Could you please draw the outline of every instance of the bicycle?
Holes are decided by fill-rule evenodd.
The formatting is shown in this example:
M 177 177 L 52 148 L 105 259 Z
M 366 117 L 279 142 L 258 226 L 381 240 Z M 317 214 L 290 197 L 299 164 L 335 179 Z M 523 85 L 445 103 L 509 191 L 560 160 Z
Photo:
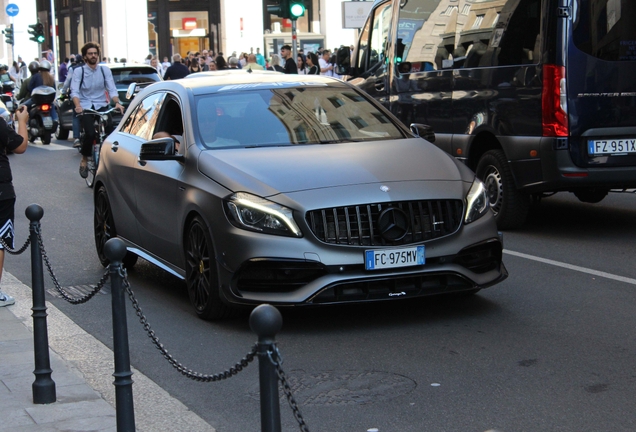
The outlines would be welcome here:
M 92 153 L 88 160 L 87 166 L 88 168 L 88 175 L 85 180 L 88 187 L 92 188 L 94 184 L 94 181 L 99 162 L 101 147 L 107 134 L 106 127 L 109 121 L 111 113 L 118 109 L 114 107 L 104 112 L 91 109 L 84 109 L 79 115 L 81 116 L 86 114 L 94 116 L 95 139 L 92 146 Z M 83 142 L 83 138 L 85 133 L 82 129 L 80 136 L 80 141 Z

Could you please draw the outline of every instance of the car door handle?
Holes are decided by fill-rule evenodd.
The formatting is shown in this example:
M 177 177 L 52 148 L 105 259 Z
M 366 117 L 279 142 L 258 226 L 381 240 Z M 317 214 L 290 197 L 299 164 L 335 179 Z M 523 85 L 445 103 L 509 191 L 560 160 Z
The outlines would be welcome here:
M 116 152 L 118 151 L 118 147 L 114 145 L 112 147 L 111 145 L 111 150 L 112 152 Z
M 385 84 L 383 79 L 379 79 L 375 82 L 374 86 L 377 91 L 383 91 L 385 87 Z

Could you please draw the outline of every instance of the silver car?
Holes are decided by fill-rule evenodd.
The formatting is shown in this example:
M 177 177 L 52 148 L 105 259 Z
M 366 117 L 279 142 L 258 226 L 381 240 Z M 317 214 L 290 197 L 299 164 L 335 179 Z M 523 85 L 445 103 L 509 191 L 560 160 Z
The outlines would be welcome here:
M 140 256 L 186 281 L 191 302 L 201 319 L 220 319 L 241 305 L 316 305 L 384 300 L 393 301 L 429 295 L 460 292 L 473 293 L 504 280 L 508 274 L 502 262 L 502 237 L 497 231 L 484 186 L 467 167 L 405 127 L 394 116 L 366 94 L 346 83 L 328 77 L 238 72 L 205 72 L 195 77 L 159 83 L 138 92 L 115 132 L 104 142 L 94 190 L 94 219 L 96 251 L 103 265 L 108 265 L 103 250 L 106 241 L 116 235 L 126 242 L 128 253 L 123 262 L 130 268 Z M 424 125 L 411 125 L 415 132 L 426 131 Z

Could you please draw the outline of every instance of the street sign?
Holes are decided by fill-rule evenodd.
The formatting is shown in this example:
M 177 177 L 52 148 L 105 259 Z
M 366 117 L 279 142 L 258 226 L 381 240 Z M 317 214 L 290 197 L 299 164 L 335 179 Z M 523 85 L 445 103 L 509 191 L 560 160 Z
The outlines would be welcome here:
M 8 16 L 13 17 L 17 16 L 19 12 L 19 8 L 16 4 L 12 3 L 9 3 L 6 7 L 6 9 L 5 9 Z

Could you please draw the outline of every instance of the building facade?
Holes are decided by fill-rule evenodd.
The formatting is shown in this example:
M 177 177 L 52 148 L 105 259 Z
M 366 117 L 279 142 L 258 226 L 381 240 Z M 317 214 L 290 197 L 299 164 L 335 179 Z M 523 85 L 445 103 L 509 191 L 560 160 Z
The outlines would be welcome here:
M 184 55 L 189 51 L 209 50 L 217 54 L 222 52 L 226 57 L 233 52 L 241 53 L 259 50 L 267 56 L 279 50 L 281 46 L 292 42 L 291 23 L 267 12 L 267 6 L 273 0 L 151 0 L 145 1 L 107 0 L 55 0 L 55 11 L 59 59 L 78 53 L 84 43 L 91 40 L 99 42 L 103 48 L 103 56 L 141 62 L 149 54 L 156 55 L 161 59 L 176 53 Z M 343 29 L 341 0 L 307 0 L 307 13 L 297 21 L 298 48 L 309 51 L 322 47 L 332 48 L 353 43 L 357 34 L 355 29 Z M 35 2 L 38 20 L 46 25 L 47 41 L 40 49 L 51 49 L 51 0 L 26 0 Z

